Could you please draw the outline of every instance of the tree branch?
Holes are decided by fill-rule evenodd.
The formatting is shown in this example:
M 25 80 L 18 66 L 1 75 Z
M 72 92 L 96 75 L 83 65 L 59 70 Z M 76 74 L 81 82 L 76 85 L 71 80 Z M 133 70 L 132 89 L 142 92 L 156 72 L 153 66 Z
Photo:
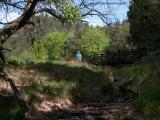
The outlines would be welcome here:
M 26 8 L 24 10 L 23 14 L 15 20 L 11 22 L 11 24 L 5 26 L 0 33 L 0 41 L 2 45 L 6 40 L 7 39 L 18 30 L 26 24 L 33 15 L 34 10 L 36 5 L 37 5 L 38 1 L 39 0 L 28 0 L 28 2 Z
M 40 9 L 38 11 L 38 9 L 34 11 L 34 14 L 36 14 L 40 13 L 45 12 L 60 20 L 64 19 L 62 15 L 58 14 L 55 10 L 47 8 L 44 8 Z

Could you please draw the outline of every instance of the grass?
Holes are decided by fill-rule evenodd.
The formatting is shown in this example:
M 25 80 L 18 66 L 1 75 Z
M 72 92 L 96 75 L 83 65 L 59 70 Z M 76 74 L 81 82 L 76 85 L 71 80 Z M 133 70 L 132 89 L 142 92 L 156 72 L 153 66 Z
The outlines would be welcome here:
M 76 102 L 79 101 L 83 102 L 88 101 L 100 101 L 100 99 L 98 100 L 97 98 L 102 98 L 103 96 L 103 100 L 106 97 L 106 101 L 108 98 L 106 96 L 110 96 L 112 89 L 111 84 L 108 79 L 108 77 L 104 74 L 106 73 L 96 71 L 96 70 L 89 69 L 84 66 L 79 65 L 75 64 L 76 65 L 63 63 L 62 64 L 56 63 L 46 63 L 44 64 L 42 63 L 34 65 L 28 66 L 25 68 L 28 70 L 32 69 L 31 70 L 35 71 L 39 74 L 44 77 L 45 76 L 47 77 L 47 81 L 44 82 L 43 80 L 38 80 L 42 82 L 41 83 L 42 88 L 45 87 L 48 89 L 52 89 L 52 91 L 55 91 L 51 94 L 55 97 L 64 96 L 67 94 L 67 96 L 71 96 L 72 100 Z M 104 96 L 102 93 L 105 88 L 108 89 L 108 90 Z
M 138 97 L 135 98 L 133 103 L 133 107 L 146 119 L 150 118 L 149 119 L 149 120 L 155 118 L 155 117 L 160 115 L 160 94 L 160 77 L 159 75 L 160 71 L 159 64 L 160 66 L 159 57 L 154 56 L 156 57 L 146 58 L 143 60 L 139 61 L 136 63 L 134 65 L 120 68 L 114 68 L 113 70 L 114 74 L 118 75 L 119 76 L 121 80 L 125 80 L 132 81 L 131 87 L 130 85 L 129 88 L 138 93 Z
M 5 70 L 9 72 L 11 75 L 17 77 L 16 82 L 17 86 L 19 86 L 21 92 L 29 102 L 31 106 L 35 105 L 39 106 L 42 102 L 46 100 L 49 101 L 64 100 L 68 99 L 73 103 L 77 103 L 98 102 L 103 102 L 108 101 L 112 99 L 114 95 L 113 92 L 113 88 L 111 83 L 108 78 L 108 77 L 105 73 L 95 69 L 95 66 L 91 66 L 82 64 L 71 63 L 61 62 L 53 62 L 51 63 L 42 63 L 23 65 L 10 65 L 5 68 Z M 13 108 L 13 112 L 10 112 L 15 115 L 19 112 L 17 108 Z M 30 108 L 33 109 L 30 111 L 34 111 L 34 108 Z
M 101 71 L 96 66 L 92 66 L 85 64 L 68 63 L 63 61 L 50 62 L 46 63 L 39 63 L 41 62 L 35 64 L 31 63 L 27 64 L 20 64 L 14 61 L 14 66 L 7 66 L 6 69 L 8 72 L 17 78 L 16 83 L 20 86 L 20 90 L 29 102 L 31 106 L 35 104 L 40 105 L 43 101 L 47 100 L 52 101 L 69 99 L 72 103 L 105 102 L 111 100 L 115 97 L 115 91 L 111 83 L 108 78 L 109 74 Z M 130 66 L 126 66 L 118 68 L 112 68 L 111 70 L 114 76 L 118 76 L 120 80 L 132 81 L 132 84 L 128 87 L 139 94 L 134 100 L 133 105 L 136 110 L 146 118 L 151 118 L 151 120 L 153 116 L 158 116 L 160 111 L 160 81 L 159 83 L 160 77 L 159 75 L 160 71 L 159 67 L 160 63 L 157 58 L 153 58 L 149 59 L 147 58 L 136 63 Z M 10 113 L 10 116 L 15 116 L 15 114 L 19 112 L 17 107 L 13 108 L 7 113 Z
M 63 100 L 69 99 L 73 103 L 77 103 L 100 102 L 105 102 L 111 100 L 115 97 L 115 92 L 111 82 L 110 82 L 108 77 L 108 73 L 103 72 L 96 67 L 85 64 L 80 64 L 63 62 L 57 61 L 58 62 L 42 63 L 35 63 L 37 64 L 30 63 L 26 65 L 24 64 L 15 64 L 11 66 L 10 65 L 5 68 L 9 73 L 17 78 L 16 82 L 20 89 L 22 93 L 26 98 L 31 106 L 31 112 L 36 110 L 32 107 L 34 105 L 40 106 L 42 102 L 46 100 L 49 101 L 55 101 L 60 99 Z M 159 75 L 160 71 L 159 66 L 160 62 L 154 58 L 155 59 L 145 59 L 134 64 L 134 65 L 117 68 L 112 68 L 113 75 L 118 76 L 120 80 L 133 81 L 129 88 L 138 93 L 138 96 L 134 99 L 133 106 L 143 117 L 147 118 L 152 119 L 153 116 L 159 116 L 160 108 L 160 77 Z M 11 118 L 16 118 L 16 116 L 21 114 L 17 105 L 10 104 L 12 105 L 0 108 L 0 115 L 5 117 L 9 116 Z

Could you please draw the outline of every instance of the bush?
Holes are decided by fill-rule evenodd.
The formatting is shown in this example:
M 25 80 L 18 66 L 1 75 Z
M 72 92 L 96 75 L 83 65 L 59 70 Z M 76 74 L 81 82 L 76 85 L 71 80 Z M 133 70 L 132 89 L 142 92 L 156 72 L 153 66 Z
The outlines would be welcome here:
M 29 50 L 27 51 L 25 51 L 20 54 L 17 56 L 12 56 L 14 55 L 7 57 L 6 63 L 7 62 L 9 64 L 17 66 L 17 65 L 28 64 L 35 62 L 37 62 L 34 56 L 33 57 L 33 53 Z
M 65 42 L 68 38 L 68 35 L 66 33 L 60 32 L 51 32 L 53 33 L 48 33 L 44 38 L 44 39 L 40 41 L 36 41 L 34 44 L 33 48 L 33 52 L 36 57 L 36 58 L 41 59 L 56 60 L 60 59 L 61 56 L 64 50 L 64 46 Z
M 107 46 L 108 47 L 110 45 L 111 39 L 106 35 L 105 34 L 103 31 L 97 28 L 89 28 L 91 29 L 86 29 L 83 34 L 81 38 L 80 40 L 79 38 L 79 42 L 81 51 L 89 54 L 92 53 L 101 52 L 105 50 Z

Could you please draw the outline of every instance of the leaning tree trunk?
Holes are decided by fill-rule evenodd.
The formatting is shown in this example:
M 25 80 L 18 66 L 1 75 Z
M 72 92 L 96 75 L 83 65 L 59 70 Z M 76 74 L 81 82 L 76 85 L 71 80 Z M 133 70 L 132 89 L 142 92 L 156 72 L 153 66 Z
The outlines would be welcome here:
M 17 18 L 17 19 L 13 21 L 9 24 L 5 26 L 2 30 L 1 32 L 0 30 L 0 41 L 2 45 L 11 35 L 12 35 L 18 30 L 26 25 L 27 23 L 33 15 L 35 11 L 34 10 L 39 0 L 28 0 L 27 3 L 27 5 L 24 10 L 21 16 Z
M 35 11 L 34 11 L 37 4 L 39 0 L 27 0 L 27 4 L 21 16 L 16 19 L 9 24 L 6 25 L 0 32 L 0 43 L 2 44 L 12 35 L 18 30 L 26 25 L 27 23 L 33 15 Z M 0 77 L 4 79 L 5 81 L 9 82 L 12 90 L 16 98 L 18 104 L 21 109 L 21 113 L 23 111 L 24 113 L 29 110 L 29 106 L 27 102 L 25 100 L 21 95 L 14 82 L 13 78 L 6 73 L 3 69 L 0 69 Z M 4 56 L 0 57 L 3 61 L 2 57 Z

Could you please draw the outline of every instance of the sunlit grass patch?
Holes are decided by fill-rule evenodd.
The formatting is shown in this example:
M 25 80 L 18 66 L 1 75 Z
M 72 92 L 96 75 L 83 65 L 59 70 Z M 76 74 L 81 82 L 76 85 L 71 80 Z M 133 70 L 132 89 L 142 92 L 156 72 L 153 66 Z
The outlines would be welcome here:
M 21 90 L 24 96 L 27 96 L 28 99 L 33 98 L 35 103 L 36 102 L 36 98 L 35 96 L 39 94 L 45 96 L 47 100 L 48 99 L 56 99 L 60 98 L 63 99 L 68 98 L 74 102 L 91 102 L 106 101 L 111 99 L 113 94 L 113 89 L 111 83 L 108 78 L 108 77 L 105 72 L 99 71 L 98 71 L 92 67 L 89 68 L 82 64 L 78 64 L 76 63 L 74 64 L 62 61 L 63 62 L 54 61 L 56 62 L 47 63 L 43 63 L 31 64 L 23 66 L 17 67 L 13 67 L 9 68 L 12 75 L 16 75 L 16 76 L 21 83 L 20 84 L 22 85 Z M 38 99 L 37 102 L 39 102 Z

